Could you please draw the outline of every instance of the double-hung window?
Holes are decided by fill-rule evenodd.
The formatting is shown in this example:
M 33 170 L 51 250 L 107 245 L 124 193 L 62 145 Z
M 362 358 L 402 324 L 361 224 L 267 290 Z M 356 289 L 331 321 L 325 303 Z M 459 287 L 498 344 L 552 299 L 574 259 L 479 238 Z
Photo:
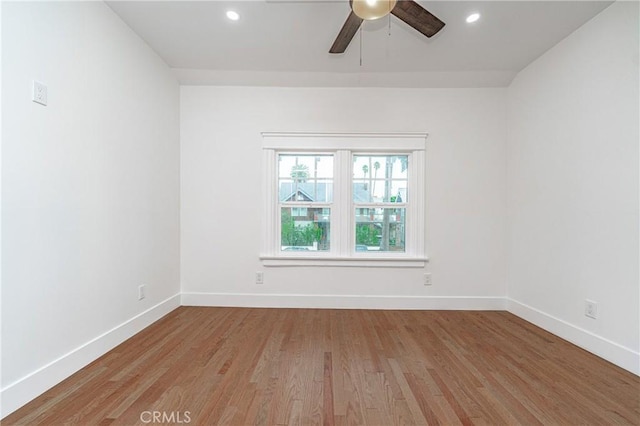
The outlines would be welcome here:
M 406 249 L 406 223 L 409 187 L 408 176 L 408 166 L 410 154 L 390 154 L 382 155 L 353 153 L 353 183 L 352 188 L 353 214 L 355 229 L 355 252 L 375 252 L 404 253 Z
M 426 261 L 424 211 L 425 150 L 426 134 L 331 134 L 263 133 L 264 171 L 264 203 L 262 261 L 268 266 L 323 265 L 358 266 L 411 266 L 422 267 Z
M 277 167 L 278 171 L 277 186 L 280 222 L 279 243 L 282 252 L 303 251 L 328 252 L 331 248 L 331 207 L 333 203 L 333 194 L 334 156 L 330 153 L 277 153 Z

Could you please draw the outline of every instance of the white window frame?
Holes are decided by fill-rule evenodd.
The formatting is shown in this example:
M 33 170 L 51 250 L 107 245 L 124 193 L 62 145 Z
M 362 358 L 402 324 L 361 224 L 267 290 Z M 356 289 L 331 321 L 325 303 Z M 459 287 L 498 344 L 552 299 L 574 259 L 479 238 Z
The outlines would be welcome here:
M 285 133 L 263 132 L 263 165 L 264 169 L 262 245 L 260 258 L 265 266 L 350 266 L 383 267 L 424 267 L 428 260 L 425 253 L 425 158 L 427 133 Z M 282 252 L 280 244 L 280 220 L 278 180 L 278 154 L 334 153 L 333 201 L 331 205 L 331 229 L 330 252 Z M 353 155 L 386 155 L 408 155 L 408 190 L 406 208 L 405 239 L 405 251 L 401 253 L 391 252 L 355 252 L 355 205 L 352 197 Z

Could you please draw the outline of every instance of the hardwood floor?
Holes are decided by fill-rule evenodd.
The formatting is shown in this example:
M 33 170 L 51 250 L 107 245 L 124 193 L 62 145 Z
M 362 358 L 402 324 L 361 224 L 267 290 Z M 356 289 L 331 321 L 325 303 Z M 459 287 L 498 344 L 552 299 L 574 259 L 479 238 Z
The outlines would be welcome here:
M 408 311 L 207 308 L 181 307 L 3 420 L 2 424 L 83 425 L 182 424 L 205 425 L 366 424 L 370 425 L 419 424 L 475 424 L 574 425 L 640 424 L 640 379 L 506 312 Z

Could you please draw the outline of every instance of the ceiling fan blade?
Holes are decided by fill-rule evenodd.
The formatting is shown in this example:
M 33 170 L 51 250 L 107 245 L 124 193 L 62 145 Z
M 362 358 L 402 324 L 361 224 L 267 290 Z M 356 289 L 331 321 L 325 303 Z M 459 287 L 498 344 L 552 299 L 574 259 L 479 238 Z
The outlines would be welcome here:
M 413 0 L 399 0 L 391 13 L 421 33 L 428 37 L 431 37 L 441 30 L 446 24 L 429 12 Z
M 348 17 L 330 49 L 329 53 L 335 54 L 340 53 L 344 53 L 347 47 L 355 35 L 357 31 L 362 23 L 363 19 L 359 17 L 352 11 L 351 11 Z

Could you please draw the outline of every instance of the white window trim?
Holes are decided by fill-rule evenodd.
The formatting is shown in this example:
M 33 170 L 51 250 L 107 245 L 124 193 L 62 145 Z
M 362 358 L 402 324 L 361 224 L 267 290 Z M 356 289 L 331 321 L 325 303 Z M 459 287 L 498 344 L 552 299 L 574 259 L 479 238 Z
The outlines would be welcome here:
M 427 133 L 335 133 L 263 132 L 263 165 L 264 169 L 262 243 L 260 258 L 265 266 L 347 266 L 370 267 L 424 267 L 428 260 L 425 253 L 425 157 Z M 302 253 L 283 253 L 280 249 L 280 241 L 278 221 L 277 155 L 282 152 L 318 152 L 334 152 L 334 200 L 345 206 L 352 206 L 351 184 L 343 185 L 341 180 L 345 176 L 351 176 L 352 160 L 348 153 L 354 154 L 405 153 L 409 154 L 408 198 L 412 201 L 407 205 L 407 233 L 405 238 L 406 252 L 377 254 L 351 252 L 351 242 L 354 237 L 351 222 L 351 209 L 343 208 L 341 212 L 331 212 L 342 215 L 338 220 L 332 221 L 331 238 L 332 252 Z M 349 238 L 336 238 L 344 233 L 343 226 L 349 227 Z

